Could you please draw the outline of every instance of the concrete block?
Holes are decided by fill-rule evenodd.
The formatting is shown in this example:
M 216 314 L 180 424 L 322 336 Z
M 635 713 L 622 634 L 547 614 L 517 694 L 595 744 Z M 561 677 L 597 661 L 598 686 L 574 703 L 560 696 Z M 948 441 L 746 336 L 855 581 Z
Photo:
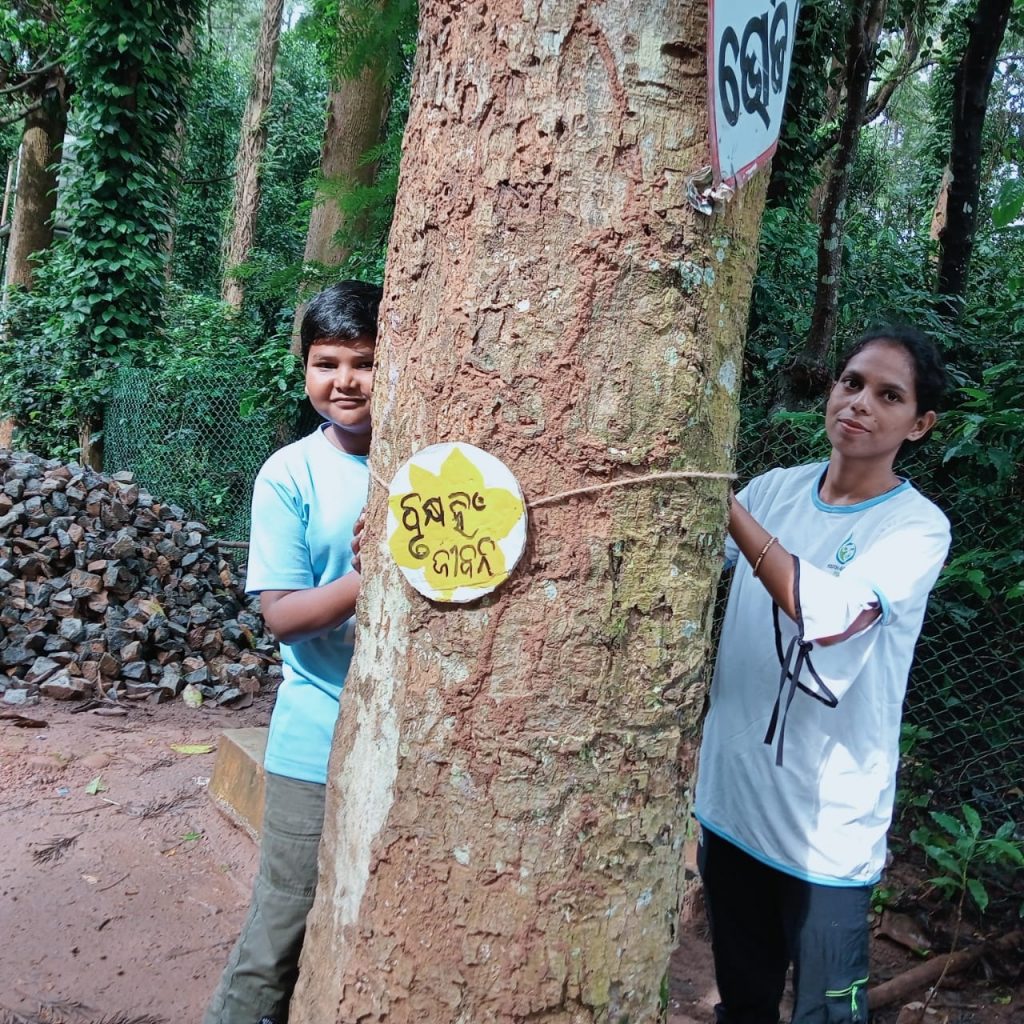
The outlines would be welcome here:
M 220 738 L 213 773 L 207 790 L 215 805 L 233 823 L 247 832 L 254 841 L 259 841 L 264 806 L 265 776 L 263 764 L 268 732 L 264 726 L 224 730 Z

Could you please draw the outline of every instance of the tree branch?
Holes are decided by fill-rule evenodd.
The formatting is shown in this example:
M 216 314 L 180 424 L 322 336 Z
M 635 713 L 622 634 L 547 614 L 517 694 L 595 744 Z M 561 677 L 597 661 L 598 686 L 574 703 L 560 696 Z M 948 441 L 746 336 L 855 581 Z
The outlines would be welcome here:
M 60 60 L 54 60 L 28 71 L 19 73 L 21 80 L 17 84 L 0 88 L 0 95 L 9 95 L 26 89 L 35 84 L 39 78 L 48 74 L 60 66 Z M 12 75 L 6 75 L 8 81 Z
M 43 104 L 41 99 L 33 104 L 26 107 L 16 114 L 0 118 L 0 128 L 9 126 L 23 119 L 29 114 L 41 108 Z

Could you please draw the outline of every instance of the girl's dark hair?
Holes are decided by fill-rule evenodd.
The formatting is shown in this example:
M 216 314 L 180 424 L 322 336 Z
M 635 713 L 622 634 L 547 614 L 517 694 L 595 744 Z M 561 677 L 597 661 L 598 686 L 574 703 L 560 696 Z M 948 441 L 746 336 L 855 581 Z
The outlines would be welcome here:
M 879 325 L 867 331 L 854 341 L 840 359 L 837 375 L 841 374 L 849 361 L 869 344 L 878 341 L 887 342 L 905 350 L 910 357 L 914 368 L 914 382 L 917 414 L 941 410 L 949 386 L 949 382 L 941 354 L 932 340 L 916 328 L 905 325 Z

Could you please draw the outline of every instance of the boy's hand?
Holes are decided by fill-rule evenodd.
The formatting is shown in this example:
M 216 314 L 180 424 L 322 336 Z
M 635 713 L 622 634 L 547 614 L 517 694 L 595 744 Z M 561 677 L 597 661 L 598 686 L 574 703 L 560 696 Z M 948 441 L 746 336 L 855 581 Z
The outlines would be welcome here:
M 353 554 L 352 565 L 353 572 L 361 573 L 361 560 L 360 555 L 363 531 L 365 524 L 365 511 L 359 515 L 353 529 L 353 538 L 351 544 Z

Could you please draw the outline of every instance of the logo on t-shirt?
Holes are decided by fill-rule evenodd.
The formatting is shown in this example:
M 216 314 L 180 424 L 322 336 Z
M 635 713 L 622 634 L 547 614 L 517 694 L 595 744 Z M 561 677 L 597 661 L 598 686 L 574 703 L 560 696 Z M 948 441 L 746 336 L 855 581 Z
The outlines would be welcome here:
M 835 554 L 835 561 L 827 566 L 837 575 L 856 555 L 858 549 L 851 535 L 846 538 L 838 548 Z

